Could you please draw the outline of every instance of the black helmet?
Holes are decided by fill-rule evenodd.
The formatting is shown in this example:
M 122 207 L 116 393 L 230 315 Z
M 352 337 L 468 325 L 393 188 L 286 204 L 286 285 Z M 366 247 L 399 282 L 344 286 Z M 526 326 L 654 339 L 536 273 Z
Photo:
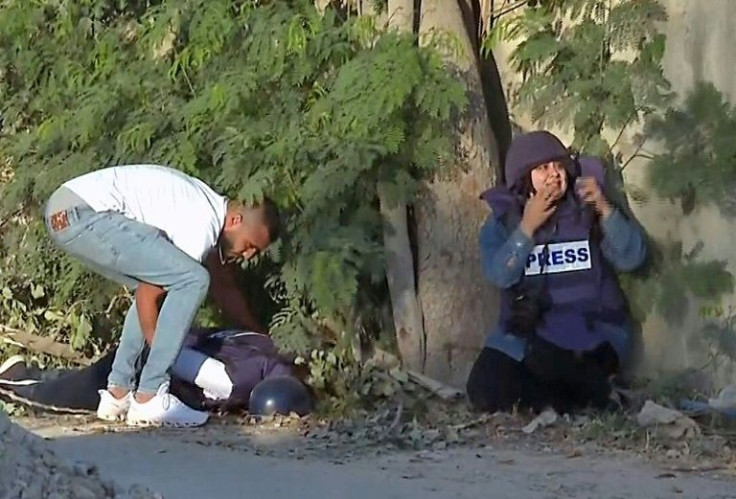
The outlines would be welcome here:
M 294 412 L 301 416 L 308 414 L 312 408 L 312 399 L 306 387 L 296 378 L 292 376 L 281 375 L 267 378 L 259 382 L 251 392 L 249 400 L 249 414 L 256 416 L 266 416 L 274 414 L 287 415 Z

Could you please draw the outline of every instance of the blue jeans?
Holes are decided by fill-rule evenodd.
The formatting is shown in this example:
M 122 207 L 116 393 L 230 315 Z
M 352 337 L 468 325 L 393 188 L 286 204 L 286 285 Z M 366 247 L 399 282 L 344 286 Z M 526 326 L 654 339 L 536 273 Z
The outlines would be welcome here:
M 134 221 L 116 212 L 96 212 L 85 204 L 62 210 L 52 222 L 53 213 L 45 213 L 46 226 L 51 238 L 58 247 L 83 263 L 98 274 L 134 289 L 140 281 L 163 287 L 167 293 L 156 324 L 155 334 L 148 358 L 142 370 L 137 390 L 141 393 L 154 394 L 169 378 L 169 371 L 177 357 L 190 326 L 209 289 L 209 274 L 205 267 L 172 244 L 160 229 Z M 127 311 L 119 344 L 108 380 L 108 386 L 135 390 L 136 366 L 145 344 L 135 303 Z

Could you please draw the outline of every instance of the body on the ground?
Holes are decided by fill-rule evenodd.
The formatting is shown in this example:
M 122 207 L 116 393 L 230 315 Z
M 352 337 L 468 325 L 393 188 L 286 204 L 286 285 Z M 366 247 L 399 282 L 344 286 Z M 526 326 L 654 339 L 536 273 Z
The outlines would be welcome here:
M 250 407 L 253 393 L 268 388 L 272 412 L 306 414 L 312 407 L 312 398 L 299 379 L 302 375 L 294 365 L 290 356 L 281 355 L 269 336 L 259 333 L 235 329 L 211 328 L 194 328 L 188 334 L 184 344 L 172 367 L 171 393 L 190 407 L 200 410 L 223 412 L 244 411 L 263 413 L 264 407 Z M 105 390 L 115 354 L 112 350 L 87 367 L 74 369 L 42 369 L 27 362 L 20 356 L 13 356 L 0 365 L 0 399 L 4 395 L 12 401 L 55 412 L 95 411 L 99 402 L 99 392 Z M 145 351 L 136 370 L 139 377 L 147 351 Z M 263 380 L 270 380 L 270 384 L 263 384 Z M 256 405 L 263 403 L 256 397 Z

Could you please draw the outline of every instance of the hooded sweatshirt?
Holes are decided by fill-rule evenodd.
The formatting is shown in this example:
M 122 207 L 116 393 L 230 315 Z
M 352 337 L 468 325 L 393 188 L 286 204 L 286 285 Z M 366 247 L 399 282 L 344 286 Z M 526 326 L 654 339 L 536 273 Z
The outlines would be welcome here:
M 525 201 L 519 190 L 531 170 L 541 164 L 551 161 L 562 161 L 571 177 L 593 176 L 604 190 L 604 170 L 601 162 L 593 157 L 572 158 L 557 137 L 548 132 L 540 131 L 518 136 L 512 143 L 506 158 L 506 185 L 490 189 L 481 196 L 493 210 L 481 230 L 480 247 L 484 276 L 502 290 L 501 317 L 497 328 L 487 337 L 486 346 L 497 349 L 519 361 L 524 357 L 525 340 L 505 329 L 512 303 L 520 283 L 543 289 L 552 300 L 537 329 L 537 334 L 563 348 L 575 351 L 592 350 L 607 340 L 615 348 L 622 362 L 627 357 L 631 332 L 623 301 L 614 272 L 632 270 L 642 264 L 646 255 L 645 235 L 617 209 L 603 220 L 577 199 L 570 182 L 568 190 L 550 219 L 529 238 L 519 228 Z

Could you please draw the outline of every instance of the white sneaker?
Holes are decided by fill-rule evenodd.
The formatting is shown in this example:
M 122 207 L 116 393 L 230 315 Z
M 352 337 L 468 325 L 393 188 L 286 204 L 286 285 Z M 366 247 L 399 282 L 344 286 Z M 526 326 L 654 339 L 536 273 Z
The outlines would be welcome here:
M 124 419 L 130 408 L 132 397 L 132 393 L 128 392 L 124 397 L 119 399 L 114 397 L 108 390 L 99 390 L 100 400 L 97 411 L 97 418 L 107 421 L 120 421 Z
M 200 426 L 206 423 L 209 417 L 207 412 L 194 410 L 183 403 L 175 396 L 169 393 L 169 382 L 162 384 L 155 396 L 145 403 L 138 403 L 133 396 L 126 421 L 131 426 L 157 426 L 180 427 L 191 427 Z
M 39 381 L 33 378 L 27 367 L 24 357 L 20 355 L 14 355 L 0 365 L 0 384 L 16 386 L 25 386 L 38 383 Z
M 4 375 L 9 372 L 18 365 L 25 364 L 25 358 L 21 355 L 13 355 L 2 363 L 0 366 L 0 376 Z

